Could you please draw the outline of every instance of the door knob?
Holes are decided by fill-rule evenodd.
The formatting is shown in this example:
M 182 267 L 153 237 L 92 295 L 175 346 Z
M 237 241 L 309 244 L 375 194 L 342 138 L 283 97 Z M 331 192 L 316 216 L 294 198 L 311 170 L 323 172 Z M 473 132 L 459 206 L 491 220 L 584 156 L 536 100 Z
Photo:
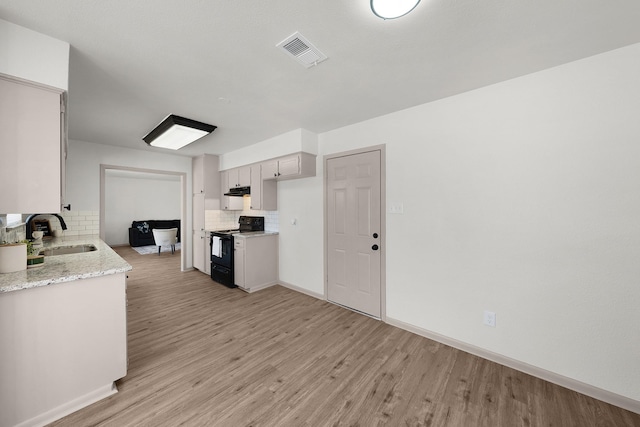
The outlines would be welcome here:
M 373 238 L 378 238 L 378 233 L 373 233 Z
M 375 251 L 379 249 L 379 246 L 375 244 L 372 246 L 373 251 L 374 250 Z

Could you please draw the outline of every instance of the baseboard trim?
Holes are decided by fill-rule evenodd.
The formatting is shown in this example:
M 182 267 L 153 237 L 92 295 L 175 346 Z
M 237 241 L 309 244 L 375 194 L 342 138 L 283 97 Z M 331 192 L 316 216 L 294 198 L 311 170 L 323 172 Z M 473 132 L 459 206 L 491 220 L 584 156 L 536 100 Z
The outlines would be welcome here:
M 321 300 L 326 301 L 326 297 L 322 294 L 317 293 L 313 292 L 301 287 L 285 282 L 281 280 L 278 280 L 277 284 L 287 288 L 307 295 Z
M 250 288 L 245 288 L 238 286 L 238 289 L 248 293 L 253 293 L 273 286 L 277 284 L 277 282 L 268 282 L 270 283 L 266 283 Z
M 399 320 L 387 317 L 386 323 L 427 338 L 466 352 L 488 360 L 550 382 L 613 405 L 630 411 L 636 413 L 640 414 L 640 402 L 626 397 L 552 372 L 481 348 L 401 321 Z
M 86 394 L 37 416 L 18 424 L 14 427 L 41 427 L 47 425 L 68 415 L 94 403 L 112 395 L 118 392 L 115 383 L 111 383 Z

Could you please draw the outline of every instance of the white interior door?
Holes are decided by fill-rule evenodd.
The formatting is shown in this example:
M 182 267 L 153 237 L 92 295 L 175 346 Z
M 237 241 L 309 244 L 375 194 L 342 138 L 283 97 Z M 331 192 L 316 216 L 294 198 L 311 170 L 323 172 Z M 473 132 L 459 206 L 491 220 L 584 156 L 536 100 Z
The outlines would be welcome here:
M 327 159 L 327 277 L 328 283 L 327 290 L 328 300 L 376 317 L 381 317 L 381 166 L 380 150 Z

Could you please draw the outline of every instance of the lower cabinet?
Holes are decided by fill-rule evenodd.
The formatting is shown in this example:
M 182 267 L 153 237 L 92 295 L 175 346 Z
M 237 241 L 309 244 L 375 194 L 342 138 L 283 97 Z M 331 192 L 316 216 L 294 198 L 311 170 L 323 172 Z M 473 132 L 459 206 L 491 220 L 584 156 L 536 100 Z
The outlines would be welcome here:
M 127 330 L 126 273 L 118 273 L 4 293 L 0 293 L 0 426 L 31 425 L 44 425 L 116 392 L 115 381 L 127 374 Z
M 193 195 L 193 230 L 192 234 L 193 254 L 193 266 L 200 271 L 205 271 L 206 262 L 205 255 L 205 238 L 204 240 L 205 232 L 205 195 L 199 193 Z
M 278 269 L 278 234 L 256 235 L 244 236 L 240 234 L 234 236 L 234 268 L 235 284 L 240 288 L 248 292 L 252 292 L 273 285 L 277 283 Z
M 204 272 L 208 275 L 212 274 L 211 273 L 211 233 L 207 232 L 206 235 L 207 235 L 205 241 L 205 253 L 204 268 Z

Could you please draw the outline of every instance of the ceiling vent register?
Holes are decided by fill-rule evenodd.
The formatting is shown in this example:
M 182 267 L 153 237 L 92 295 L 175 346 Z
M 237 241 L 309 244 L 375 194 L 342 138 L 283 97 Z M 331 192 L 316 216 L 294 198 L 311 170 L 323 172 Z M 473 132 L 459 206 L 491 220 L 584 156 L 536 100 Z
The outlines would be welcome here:
M 298 32 L 296 32 L 275 46 L 283 50 L 285 54 L 294 58 L 298 62 L 307 68 L 314 66 L 327 59 L 327 56 L 324 54 Z

